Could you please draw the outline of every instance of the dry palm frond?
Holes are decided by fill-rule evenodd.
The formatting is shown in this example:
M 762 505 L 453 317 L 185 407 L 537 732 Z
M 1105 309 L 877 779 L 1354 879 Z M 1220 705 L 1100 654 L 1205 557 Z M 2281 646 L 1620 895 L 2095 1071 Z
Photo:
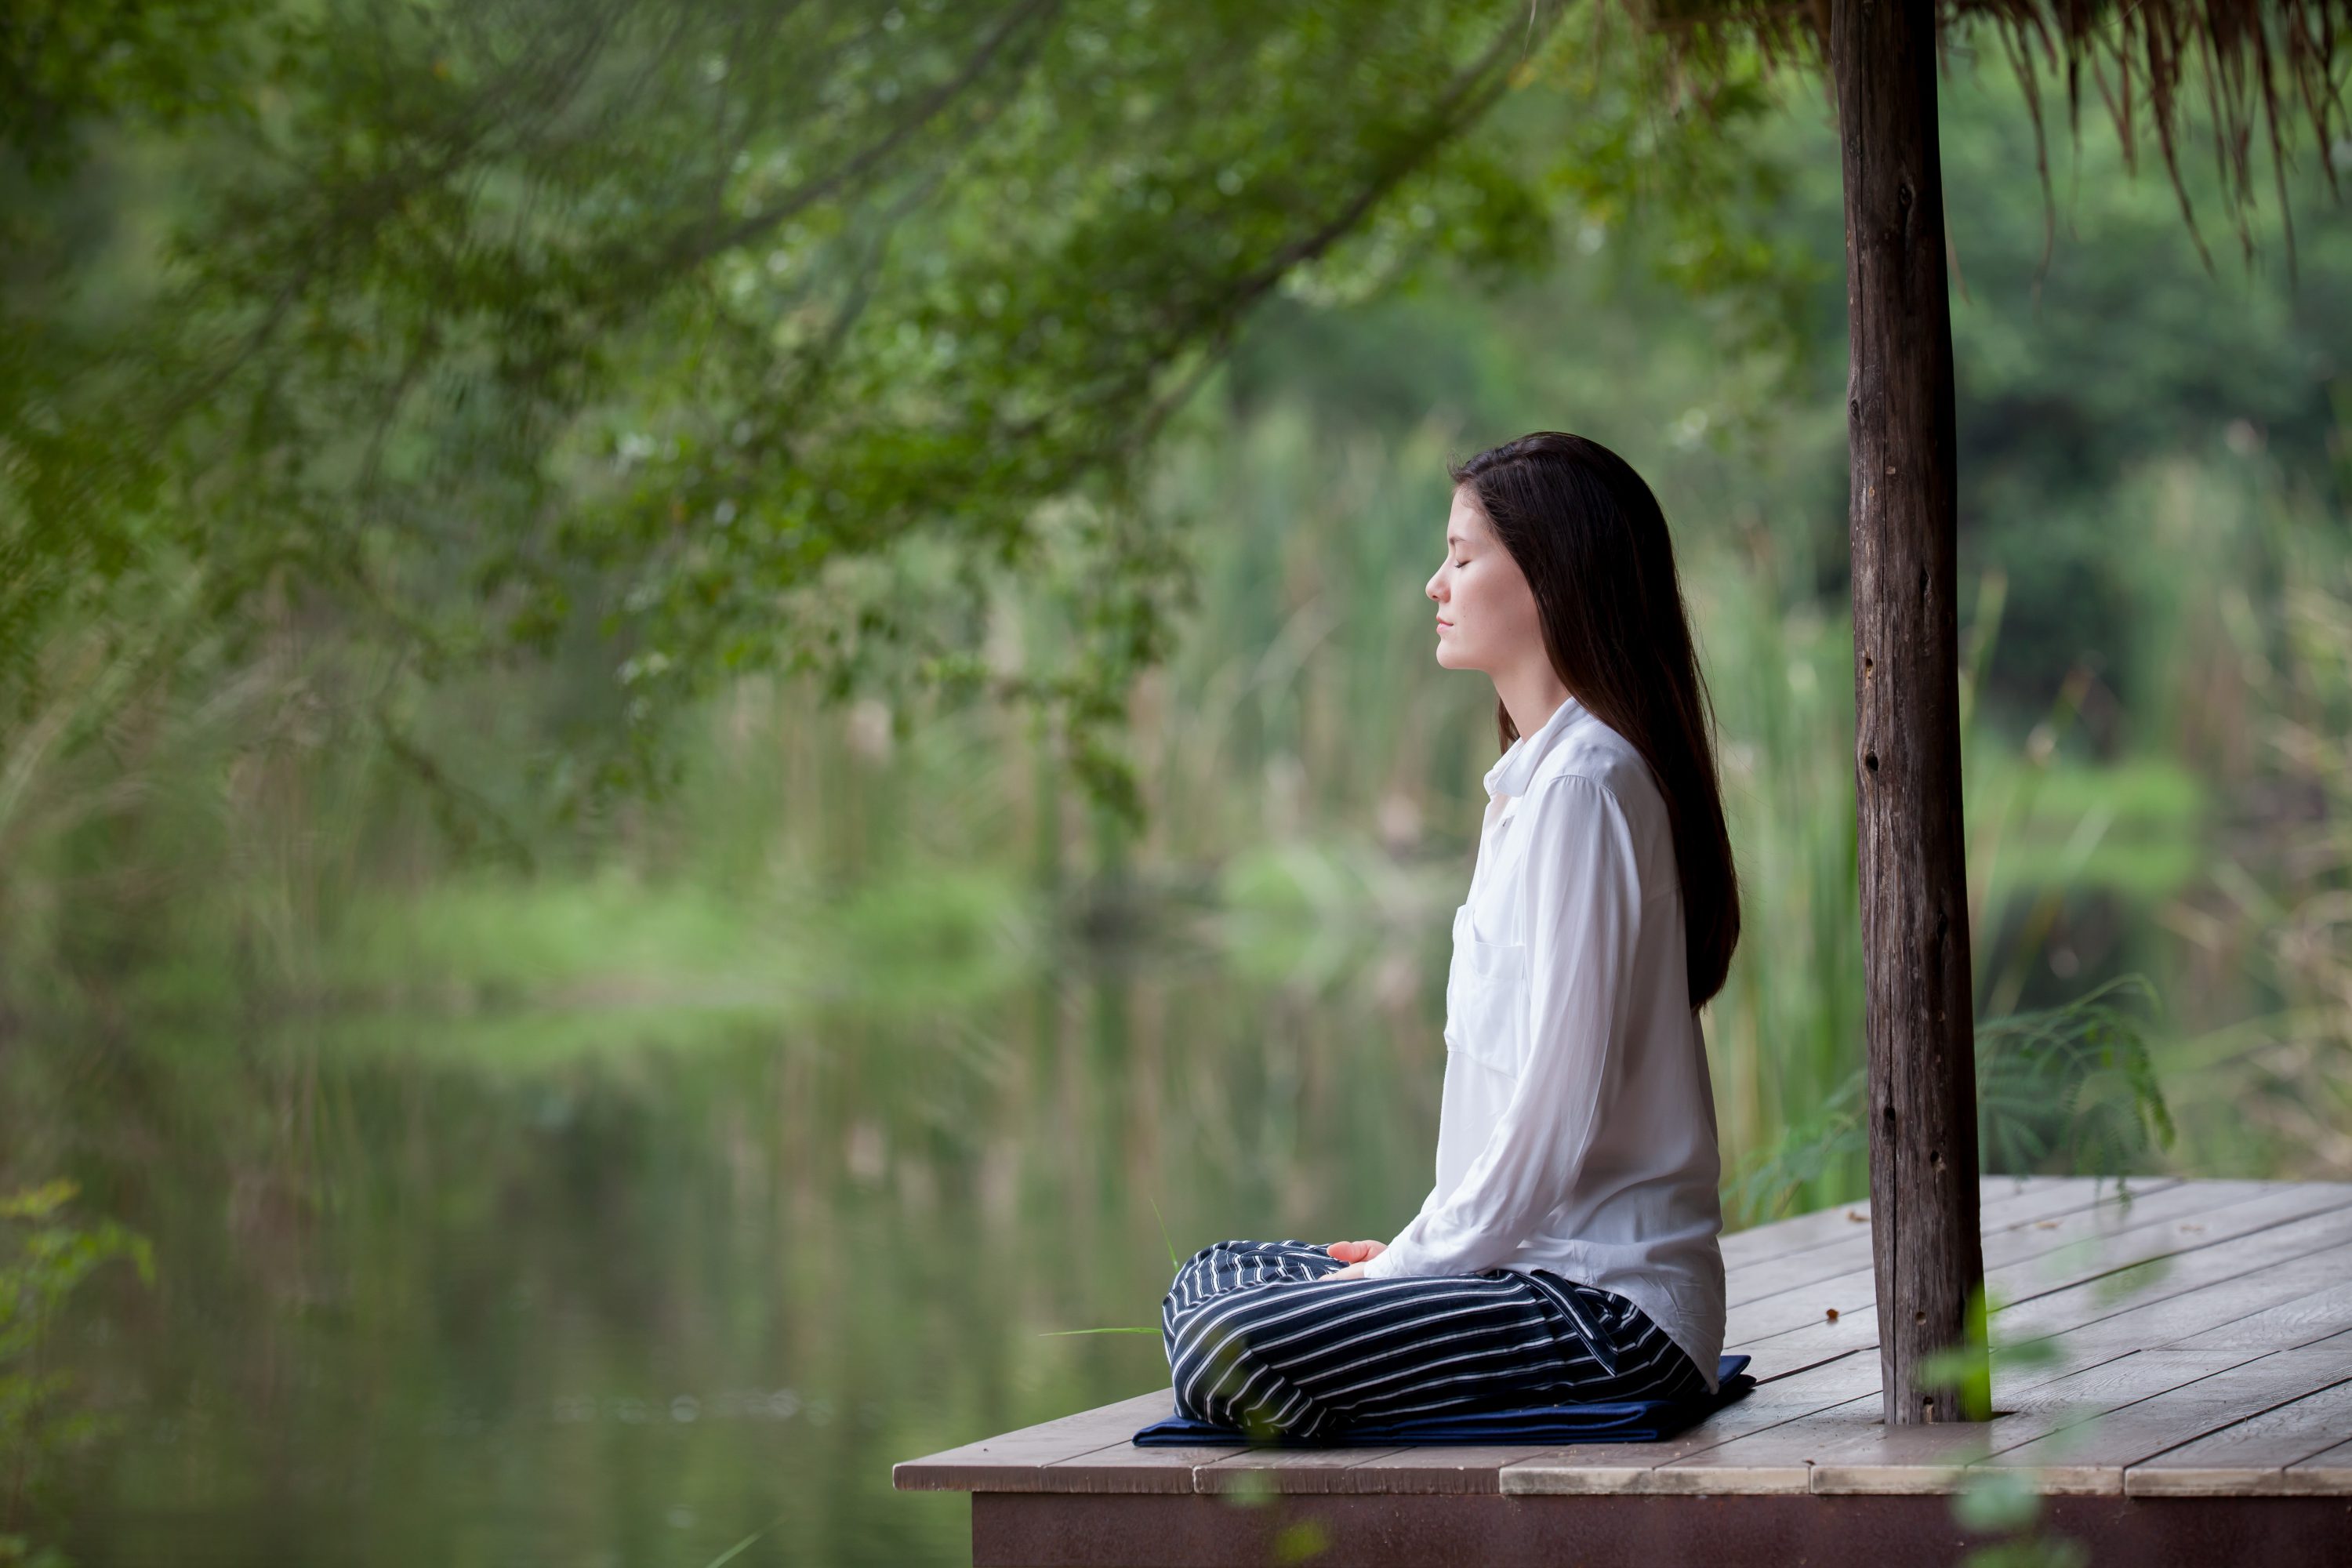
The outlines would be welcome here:
M 2254 249 L 2249 219 L 2259 183 L 2255 140 L 2266 146 L 2294 277 L 2294 244 L 2286 179 L 2296 144 L 2315 152 L 2333 195 L 2343 197 L 2334 164 L 2338 144 L 2347 136 L 2343 40 L 2352 34 L 2352 0 L 1939 0 L 1935 8 L 1940 34 L 1948 41 L 1989 26 L 2020 78 L 2033 122 L 2048 229 L 2054 231 L 2042 95 L 2044 72 L 2064 82 L 2069 133 L 2078 139 L 2085 75 L 2105 106 L 2130 170 L 2151 132 L 2201 258 L 2212 268 L 2182 174 L 2196 77 L 2218 174 L 2248 260 Z M 1622 0 L 1639 23 L 1667 39 L 1675 70 L 1705 76 L 1736 41 L 1752 42 L 1770 63 L 1792 59 L 1826 62 L 1830 30 L 1830 0 Z

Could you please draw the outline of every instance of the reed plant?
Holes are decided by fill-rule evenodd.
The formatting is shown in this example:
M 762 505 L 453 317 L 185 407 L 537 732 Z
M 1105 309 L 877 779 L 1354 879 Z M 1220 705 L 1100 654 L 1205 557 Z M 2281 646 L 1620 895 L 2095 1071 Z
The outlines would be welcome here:
M 2352 531 L 2340 510 L 2256 460 L 2230 474 L 2172 466 L 2147 487 L 2158 525 L 2172 539 L 2190 535 L 2193 520 L 2222 519 L 2259 569 L 2217 574 L 2183 618 L 2189 652 L 2168 689 L 2170 721 L 2221 778 L 2225 802 L 2204 876 L 2161 909 L 2159 919 L 2181 942 L 2183 990 L 2231 1005 L 2201 1006 L 2160 1053 L 2159 1068 L 2187 1089 L 2183 1140 L 2201 1170 L 2323 1179 L 2352 1174 Z M 2191 554 L 2180 566 L 2192 574 L 2204 563 Z

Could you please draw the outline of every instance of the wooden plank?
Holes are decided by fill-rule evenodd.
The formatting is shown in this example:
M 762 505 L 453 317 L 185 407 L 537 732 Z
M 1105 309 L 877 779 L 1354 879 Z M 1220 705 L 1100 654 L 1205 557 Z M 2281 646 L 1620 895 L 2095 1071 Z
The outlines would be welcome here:
M 2352 1356 L 2345 1345 L 2323 1344 L 2273 1352 L 2133 1402 L 2074 1419 L 2034 1441 L 2000 1449 L 1982 1463 L 1989 1468 L 2025 1476 L 2037 1491 L 2081 1495 L 2124 1495 L 2124 1473 L 2130 1467 L 2178 1445 L 2292 1402 L 2352 1376 Z M 2242 1352 L 2144 1352 L 2146 1358 L 2196 1358 Z
M 1876 1424 L 1857 1426 L 1850 1415 L 1825 1432 L 1823 1440 L 1812 1444 L 1808 1489 L 1822 1496 L 1943 1494 L 1960 1489 L 1969 1466 L 1984 1458 L 1999 1423 L 1948 1423 L 1932 1426 L 1891 1428 Z M 2031 1418 L 2036 1411 L 2012 1411 L 2009 1419 Z M 1855 1415 L 1873 1415 L 1865 1406 L 1856 1406 Z
M 2128 1215 L 2139 1203 L 2158 1194 L 2190 1185 L 2184 1179 L 2167 1177 L 2137 1177 L 2125 1185 L 2109 1177 L 2058 1178 L 2049 1187 L 2030 1189 L 2008 1199 L 1987 1205 L 1985 1229 L 1988 1235 L 1997 1231 L 2051 1228 L 2047 1223 L 2071 1214 L 2095 1212 Z
M 1719 1244 L 1727 1272 L 1736 1272 L 1750 1264 L 1865 1237 L 1871 1207 L 1865 1199 L 1723 1234 Z M 1982 1176 L 1979 1184 L 1980 1213 L 1987 1226 L 2035 1216 L 2048 1208 L 2067 1208 L 2116 1190 L 2117 1177 Z M 2129 1188 L 2137 1194 L 2180 1184 L 2181 1178 L 2153 1176 L 2129 1179 Z
M 1044 1470 L 1054 1462 L 1100 1448 L 1115 1441 L 1129 1444 L 1135 1431 L 1172 1413 L 1172 1391 L 1163 1389 L 893 1466 L 892 1481 L 896 1489 L 1034 1489 L 1043 1484 Z M 1141 1453 L 1185 1451 L 1139 1449 Z
M 2352 1330 L 2352 1247 L 2322 1255 L 2333 1267 L 2336 1282 L 2260 1310 L 2177 1342 L 2175 1348 L 2237 1348 L 2278 1349 L 2291 1348 Z
M 1981 1211 L 1985 1232 L 2021 1228 L 2061 1215 L 2096 1208 L 2127 1209 L 2133 1205 L 2158 1193 L 2188 1184 L 2182 1177 L 2147 1176 L 2121 1181 L 2115 1177 L 2032 1178 L 2029 1184 L 2020 1184 L 2020 1178 L 1986 1177 Z
M 2251 1330 L 2232 1338 L 2222 1333 L 2234 1321 L 2295 1300 L 2352 1269 L 2352 1214 L 2338 1213 L 2293 1224 L 2173 1259 L 2171 1268 L 2119 1289 L 2111 1276 L 2005 1309 L 1994 1318 L 1994 1342 L 2019 1348 L 2044 1346 L 2071 1367 L 2136 1349 L 2282 1349 L 2327 1337 L 2324 1325 L 2292 1334 L 2276 1322 L 2266 1334 Z
M 2144 1201 L 2158 1207 L 2151 1218 L 2136 1204 L 2140 1221 L 2117 1230 L 2100 1230 L 2075 1215 L 2054 1222 L 2048 1251 L 2026 1253 L 1988 1271 L 1988 1288 L 2015 1303 L 2272 1229 L 2319 1214 L 2352 1211 L 2352 1184 L 2189 1184 L 2265 1189 L 2214 1210 L 2184 1217 L 2170 1190 Z M 1856 1276 L 1731 1312 L 1726 1349 L 1752 1354 L 1764 1368 L 1791 1371 L 1875 1344 L 1875 1327 L 1867 1276 Z M 1834 1320 L 1823 1316 L 1824 1303 L 1838 1312 Z
M 1132 1432 L 1144 1423 L 1136 1423 L 1118 1442 L 1039 1467 L 1033 1490 L 1111 1494 L 1190 1493 L 1198 1489 L 1197 1470 L 1247 1450 L 1234 1445 L 1139 1447 L 1131 1442 Z
M 1982 1243 L 1988 1272 L 2070 1250 L 2084 1242 L 2128 1235 L 2154 1237 L 2163 1225 L 2210 1224 L 2214 1214 L 2251 1203 L 2294 1203 L 2294 1184 L 2235 1182 L 2184 1184 L 2123 1204 L 2101 1204 L 1988 1234 Z M 1826 1311 L 1834 1310 L 1842 1319 L 1859 1313 L 1874 1317 L 1874 1276 L 1867 1267 L 1860 1267 L 1808 1287 L 1736 1305 L 1727 1313 L 1727 1343 L 1744 1347 L 1750 1342 L 1824 1321 Z M 2336 1205 L 2352 1205 L 2352 1186 L 2331 1195 Z
M 2293 1495 L 2285 1468 L 2317 1457 L 2338 1444 L 2352 1446 L 2352 1382 L 2347 1380 L 2135 1463 L 2124 1472 L 2125 1493 L 2134 1497 Z
M 1927 1467 L 1941 1464 L 1954 1468 L 1982 1453 L 1982 1436 L 1971 1426 L 1888 1426 L 1884 1423 L 1881 1398 L 1874 1391 L 1824 1410 L 1662 1464 L 1661 1473 L 1648 1483 L 1652 1490 L 1704 1491 L 1710 1488 L 1710 1473 L 1720 1471 L 1735 1478 L 1787 1477 L 1784 1486 L 1769 1489 L 1812 1490 L 1811 1473 L 1817 1465 L 1846 1455 L 1889 1462 Z M 1943 1487 L 1923 1484 L 1918 1490 L 1940 1490 Z
M 2048 1297 L 2062 1306 L 2020 1320 L 2032 1328 L 2076 1321 L 2076 1326 L 2041 1335 L 2053 1358 L 2048 1364 L 2006 1368 L 1996 1382 L 2007 1400 L 2038 1385 L 2116 1359 L 2150 1344 L 2158 1336 L 2228 1321 L 2264 1297 L 2293 1298 L 2309 1282 L 2340 1277 L 2352 1264 L 2352 1246 L 2339 1245 L 2265 1270 L 2259 1261 L 2321 1246 L 2331 1239 L 2352 1243 L 2352 1214 L 2338 1211 L 2211 1247 L 2212 1261 L 2193 1273 L 2166 1276 L 2145 1289 L 2177 1289 L 2179 1299 L 2147 1301 L 2134 1294 L 2110 1309 L 2112 1317 L 2080 1324 L 2081 1315 L 2100 1310 L 2098 1279 Z M 1645 1489 L 1688 1491 L 1698 1487 L 1671 1474 L 1642 1479 L 1605 1473 L 1627 1463 L 1596 1455 L 1592 1462 L 1601 1472 L 1588 1479 L 1568 1476 L 1527 1489 L 1590 1490 Z M 1728 1460 L 1706 1455 L 1707 1443 L 1685 1439 L 1658 1462 L 1680 1468 Z M 1876 1360 L 1865 1349 L 1828 1365 L 1867 1368 L 1869 1387 L 1877 1376 Z M 1997 1342 L 2021 1337 L 2010 1331 L 2011 1315 L 2042 1307 L 2036 1300 L 1995 1318 Z M 1914 1445 L 1923 1456 L 1938 1455 L 1945 1439 L 1932 1438 Z M 1802 1387 L 1822 1368 L 1812 1368 L 1782 1381 Z M 2144 1363 L 2121 1373 L 2132 1378 L 2160 1363 Z M 1764 1384 L 1745 1405 L 1768 1395 L 1778 1383 Z M 2248 1343 L 2243 1360 L 2272 1345 Z M 2211 1280 L 2204 1291 L 2192 1287 Z
M 1803 1468 L 1786 1467 L 1735 1476 L 1727 1471 L 1708 1473 L 1702 1487 L 1696 1471 L 1661 1468 L 1729 1442 L 1876 1393 L 1881 1380 L 1875 1356 L 1856 1354 L 1763 1386 L 1671 1440 L 1650 1444 L 1595 1443 L 1554 1447 L 1502 1470 L 1501 1490 L 1515 1495 L 1611 1495 L 1631 1493 L 1753 1493 L 1806 1489 Z
M 1816 1492 L 1885 1494 L 1954 1489 L 1969 1467 L 2004 1466 L 2025 1471 L 2038 1489 L 2062 1493 L 2120 1494 L 2122 1462 L 2111 1463 L 2087 1446 L 2113 1431 L 2112 1445 L 2134 1457 L 2212 1428 L 2295 1395 L 2312 1374 L 2308 1366 L 2273 1365 L 2260 1373 L 2249 1370 L 2265 1358 L 2241 1352 L 2135 1352 L 2054 1378 L 2030 1372 L 1997 1392 L 1996 1405 L 2004 1414 L 1979 1426 L 1951 1428 L 1971 1438 L 1954 1437 L 1940 1455 L 1925 1443 L 1888 1444 L 1874 1432 L 1818 1451 L 1811 1486 Z M 2116 1413 L 2135 1412 L 2147 1405 L 2163 1414 L 2121 1421 Z M 2201 1426 L 2195 1422 L 2200 1410 L 2210 1415 Z
M 1869 1210 L 1867 1201 L 1838 1205 L 1723 1235 L 1718 1240 L 1727 1274 L 1759 1260 L 1838 1243 L 1850 1236 L 1866 1236 Z
M 2352 1210 L 2339 1208 L 2207 1245 L 2001 1305 L 1996 1332 L 2016 1342 L 2032 1336 L 2078 1331 L 2173 1299 L 2197 1296 L 2197 1310 L 2184 1318 L 2139 1319 L 2143 1327 L 2178 1336 L 2223 1326 L 2236 1318 L 2291 1300 L 2344 1277 L 2345 1259 L 2352 1255 Z M 2142 1340 L 2141 1348 L 2160 1348 L 2156 1340 Z
M 1398 1493 L 1473 1495 L 1499 1493 L 1499 1472 L 1543 1451 L 1538 1445 L 1527 1444 L 1505 1446 L 1422 1446 L 1373 1457 L 1335 1473 L 1331 1490 L 1357 1493 Z
M 2304 1496 L 2352 1497 L 2352 1441 L 2348 1441 L 2312 1458 L 2287 1467 L 2286 1475 L 2288 1495 Z
M 1899 1437 L 1878 1432 L 1851 1434 L 1836 1444 L 1817 1446 L 1811 1489 L 1819 1494 L 1895 1495 L 1959 1490 L 1972 1468 L 1987 1464 L 2009 1449 L 2027 1446 L 2107 1411 L 2158 1395 L 2180 1384 L 2226 1371 L 2242 1358 L 2221 1352 L 2194 1356 L 2153 1355 L 2133 1352 L 2013 1391 L 1996 1391 L 1996 1417 L 1990 1422 L 1948 1426 L 1939 1438 Z
M 2175 1250 L 2238 1235 L 2327 1208 L 2352 1207 L 2352 1184 L 2249 1182 L 2186 1183 L 2123 1202 L 2102 1204 L 1998 1231 L 1984 1237 L 1989 1267 L 2012 1268 L 2053 1257 L 2063 1261 L 2071 1253 L 2125 1237 L 2170 1237 Z
M 2116 1407 L 2251 1359 L 2240 1352 L 2126 1354 L 2096 1366 L 2053 1378 L 2040 1369 L 1995 1368 L 1995 1406 L 2002 1414 L 1991 1422 L 1905 1428 L 1880 1425 L 1876 1400 L 1864 1398 L 1679 1462 L 1682 1466 L 1749 1468 L 1803 1465 L 1811 1468 L 1811 1490 L 1892 1494 L 1953 1489 L 1963 1468 L 2000 1450 L 2044 1436 L 2078 1418 L 2082 1411 Z
M 2097 1412 L 2123 1408 L 2263 1358 L 2252 1351 L 2117 1352 L 2093 1366 L 2066 1370 L 2070 1359 L 2063 1350 L 2057 1368 L 2006 1368 L 1996 1372 L 1996 1406 L 2010 1413 L 1981 1427 L 1888 1428 L 1878 1421 L 1874 1401 L 1864 1397 L 1713 1448 L 1667 1458 L 1657 1476 L 1628 1483 L 1638 1489 L 1710 1490 L 1706 1476 L 1668 1473 L 1721 1468 L 1729 1473 L 1724 1491 L 1801 1465 L 1811 1471 L 1811 1489 L 1819 1492 L 1906 1492 L 1950 1489 L 1966 1467 L 2043 1439 Z M 2235 1387 L 2229 1378 L 2198 1397 L 2230 1413 L 2228 1420 L 2253 1412 L 2237 1407 L 2252 1398 L 2258 1410 L 2303 1390 L 2273 1386 L 2282 1374 L 2291 1383 L 2308 1370 L 2279 1364 Z M 2121 1491 L 2120 1465 L 2105 1465 L 2095 1478 L 2081 1474 L 2044 1477 L 2053 1488 Z M 2182 1400 L 2164 1407 L 2177 1422 L 2195 1405 Z M 2053 1336 L 2056 1346 L 2075 1336 Z
M 1357 1447 L 1306 1448 L 1268 1446 L 1240 1450 L 1217 1460 L 1197 1466 L 1192 1473 L 1196 1490 L 1205 1493 L 1248 1493 L 1255 1490 L 1297 1496 L 1351 1491 L 1341 1473 L 1371 1458 L 1407 1452 L 1405 1447 L 1377 1448 Z
M 1790 1248 L 1780 1254 L 1746 1258 L 1736 1266 L 1727 1258 L 1727 1302 L 1734 1307 L 1871 1267 L 1870 1235 L 1865 1214 L 1851 1209 L 1838 1213 L 1850 1233 L 1814 1246 Z M 2032 1226 L 2053 1228 L 2057 1217 L 2110 1207 L 2119 1215 L 2129 1211 L 2131 1205 L 2118 1198 L 2114 1180 L 2102 1178 L 2044 1178 L 2031 1185 L 2021 1185 L 2011 1178 L 1993 1178 L 1985 1183 L 1984 1224 L 1986 1235 Z M 2170 1178 L 2133 1184 L 2133 1203 L 2153 1193 L 2183 1184 Z
M 1854 1226 L 1855 1235 L 1836 1242 L 1779 1258 L 1751 1261 L 1735 1271 L 1727 1270 L 1727 1305 L 1734 1309 L 1868 1269 L 1870 1266 L 1871 1232 L 1867 1223 Z

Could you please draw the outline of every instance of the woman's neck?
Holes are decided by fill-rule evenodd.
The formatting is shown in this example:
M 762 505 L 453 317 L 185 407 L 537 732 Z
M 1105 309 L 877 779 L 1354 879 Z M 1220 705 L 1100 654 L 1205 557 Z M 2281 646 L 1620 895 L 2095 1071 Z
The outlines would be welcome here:
M 1572 695 L 1546 663 L 1531 669 L 1495 678 L 1497 695 L 1511 717 L 1515 730 L 1523 736 L 1538 731 Z

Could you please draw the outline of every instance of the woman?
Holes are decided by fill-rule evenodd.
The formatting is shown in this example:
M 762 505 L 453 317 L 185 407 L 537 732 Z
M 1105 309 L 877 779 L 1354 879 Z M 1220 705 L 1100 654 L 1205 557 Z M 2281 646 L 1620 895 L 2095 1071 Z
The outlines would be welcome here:
M 1708 733 L 1709 710 L 1688 631 L 1667 526 L 1649 489 L 1624 461 L 1589 438 L 1543 431 L 1501 445 L 1455 467 L 1445 562 L 1429 581 L 1441 666 L 1486 672 L 1496 688 L 1502 756 L 1486 776 L 1488 796 L 1468 899 L 1454 913 L 1435 1183 L 1415 1217 L 1389 1242 L 1221 1241 L 1184 1263 L 1162 1305 L 1162 1327 L 1180 1415 L 1307 1438 L 1370 1421 L 1572 1401 L 1672 1398 L 1715 1391 L 1725 1311 L 1716 1124 L 1696 1007 L 1719 990 L 1739 931 L 1738 892 Z

